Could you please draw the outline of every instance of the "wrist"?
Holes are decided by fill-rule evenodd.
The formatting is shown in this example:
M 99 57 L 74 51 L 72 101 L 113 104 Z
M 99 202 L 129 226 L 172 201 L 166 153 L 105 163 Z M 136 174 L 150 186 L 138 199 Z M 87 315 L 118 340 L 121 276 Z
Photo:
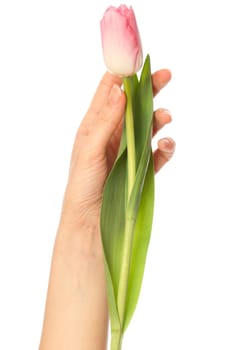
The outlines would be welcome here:
M 99 225 L 85 222 L 77 222 L 73 223 L 61 222 L 57 232 L 55 246 L 62 250 L 64 252 L 68 254 L 74 254 L 78 257 L 83 256 L 90 256 L 96 258 L 102 258 L 103 253 L 101 240 L 100 229 Z

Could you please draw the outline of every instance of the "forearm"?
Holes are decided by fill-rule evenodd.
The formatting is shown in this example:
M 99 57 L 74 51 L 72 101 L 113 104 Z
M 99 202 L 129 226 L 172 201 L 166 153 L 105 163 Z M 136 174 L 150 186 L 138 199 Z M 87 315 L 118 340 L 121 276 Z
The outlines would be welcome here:
M 43 330 L 41 339 L 40 350 L 105 350 L 107 341 L 108 319 L 104 267 L 100 241 L 100 234 L 95 232 L 94 229 L 89 228 L 81 232 L 71 233 L 60 230 L 57 236 L 54 248 L 47 298 Z

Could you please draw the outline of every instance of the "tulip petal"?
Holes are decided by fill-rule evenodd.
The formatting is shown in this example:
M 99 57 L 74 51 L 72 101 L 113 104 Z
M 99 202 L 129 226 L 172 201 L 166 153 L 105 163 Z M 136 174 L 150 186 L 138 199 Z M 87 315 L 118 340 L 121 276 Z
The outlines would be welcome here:
M 103 54 L 106 67 L 113 73 L 122 76 L 129 76 L 134 74 L 141 68 L 142 62 L 142 46 L 135 16 L 132 8 L 128 9 L 125 5 L 121 5 L 118 9 L 112 6 L 107 9 L 101 21 L 101 31 Z

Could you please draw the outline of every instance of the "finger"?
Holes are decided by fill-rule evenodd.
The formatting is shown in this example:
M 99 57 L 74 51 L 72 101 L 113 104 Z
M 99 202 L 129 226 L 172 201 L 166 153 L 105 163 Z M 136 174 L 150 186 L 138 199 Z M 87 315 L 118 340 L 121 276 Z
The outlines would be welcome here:
M 158 149 L 154 152 L 153 156 L 154 160 L 154 168 L 156 173 L 171 159 L 175 151 L 175 143 L 173 139 L 169 138 L 165 138 L 158 141 Z
M 112 74 L 108 72 L 106 72 L 103 76 L 101 80 L 93 98 L 86 116 L 87 119 L 91 119 L 95 118 L 97 114 L 98 114 L 105 102 L 114 84 L 120 86 L 122 85 L 122 81 L 119 77 Z
M 164 126 L 172 121 L 172 117 L 170 111 L 166 110 L 168 109 L 161 108 L 157 110 L 153 113 L 153 130 L 152 135 L 155 136 L 158 131 L 164 127 L 162 126 Z
M 157 95 L 160 90 L 171 80 L 171 71 L 167 69 L 162 69 L 152 74 L 152 80 L 153 92 L 153 96 Z
M 114 84 L 111 89 L 109 94 L 102 108 L 99 112 L 95 122 L 94 129 L 93 141 L 98 147 L 105 148 L 114 133 L 118 128 L 122 121 L 124 113 L 125 108 L 126 100 L 125 94 L 117 84 Z

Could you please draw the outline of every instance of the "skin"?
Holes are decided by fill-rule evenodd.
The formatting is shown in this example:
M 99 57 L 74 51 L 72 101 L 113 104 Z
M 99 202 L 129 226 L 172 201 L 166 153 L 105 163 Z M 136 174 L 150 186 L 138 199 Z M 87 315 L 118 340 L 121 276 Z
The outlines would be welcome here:
M 39 350 L 105 350 L 107 345 L 108 315 L 104 268 L 99 226 L 101 205 L 104 183 L 111 169 L 117 154 L 121 135 L 126 98 L 121 88 L 122 80 L 106 72 L 103 77 L 98 87 L 88 110 L 77 132 L 73 148 L 67 185 L 64 196 L 62 211 L 54 246 L 41 340 Z M 158 141 L 158 147 L 154 152 L 154 166 L 156 173 L 170 160 L 174 152 L 175 144 L 171 138 L 166 138 Z M 169 70 L 164 69 L 152 74 L 153 90 L 154 96 L 171 80 L 171 74 Z M 153 135 L 155 136 L 162 127 L 171 122 L 171 115 L 166 109 L 158 109 L 154 114 Z

